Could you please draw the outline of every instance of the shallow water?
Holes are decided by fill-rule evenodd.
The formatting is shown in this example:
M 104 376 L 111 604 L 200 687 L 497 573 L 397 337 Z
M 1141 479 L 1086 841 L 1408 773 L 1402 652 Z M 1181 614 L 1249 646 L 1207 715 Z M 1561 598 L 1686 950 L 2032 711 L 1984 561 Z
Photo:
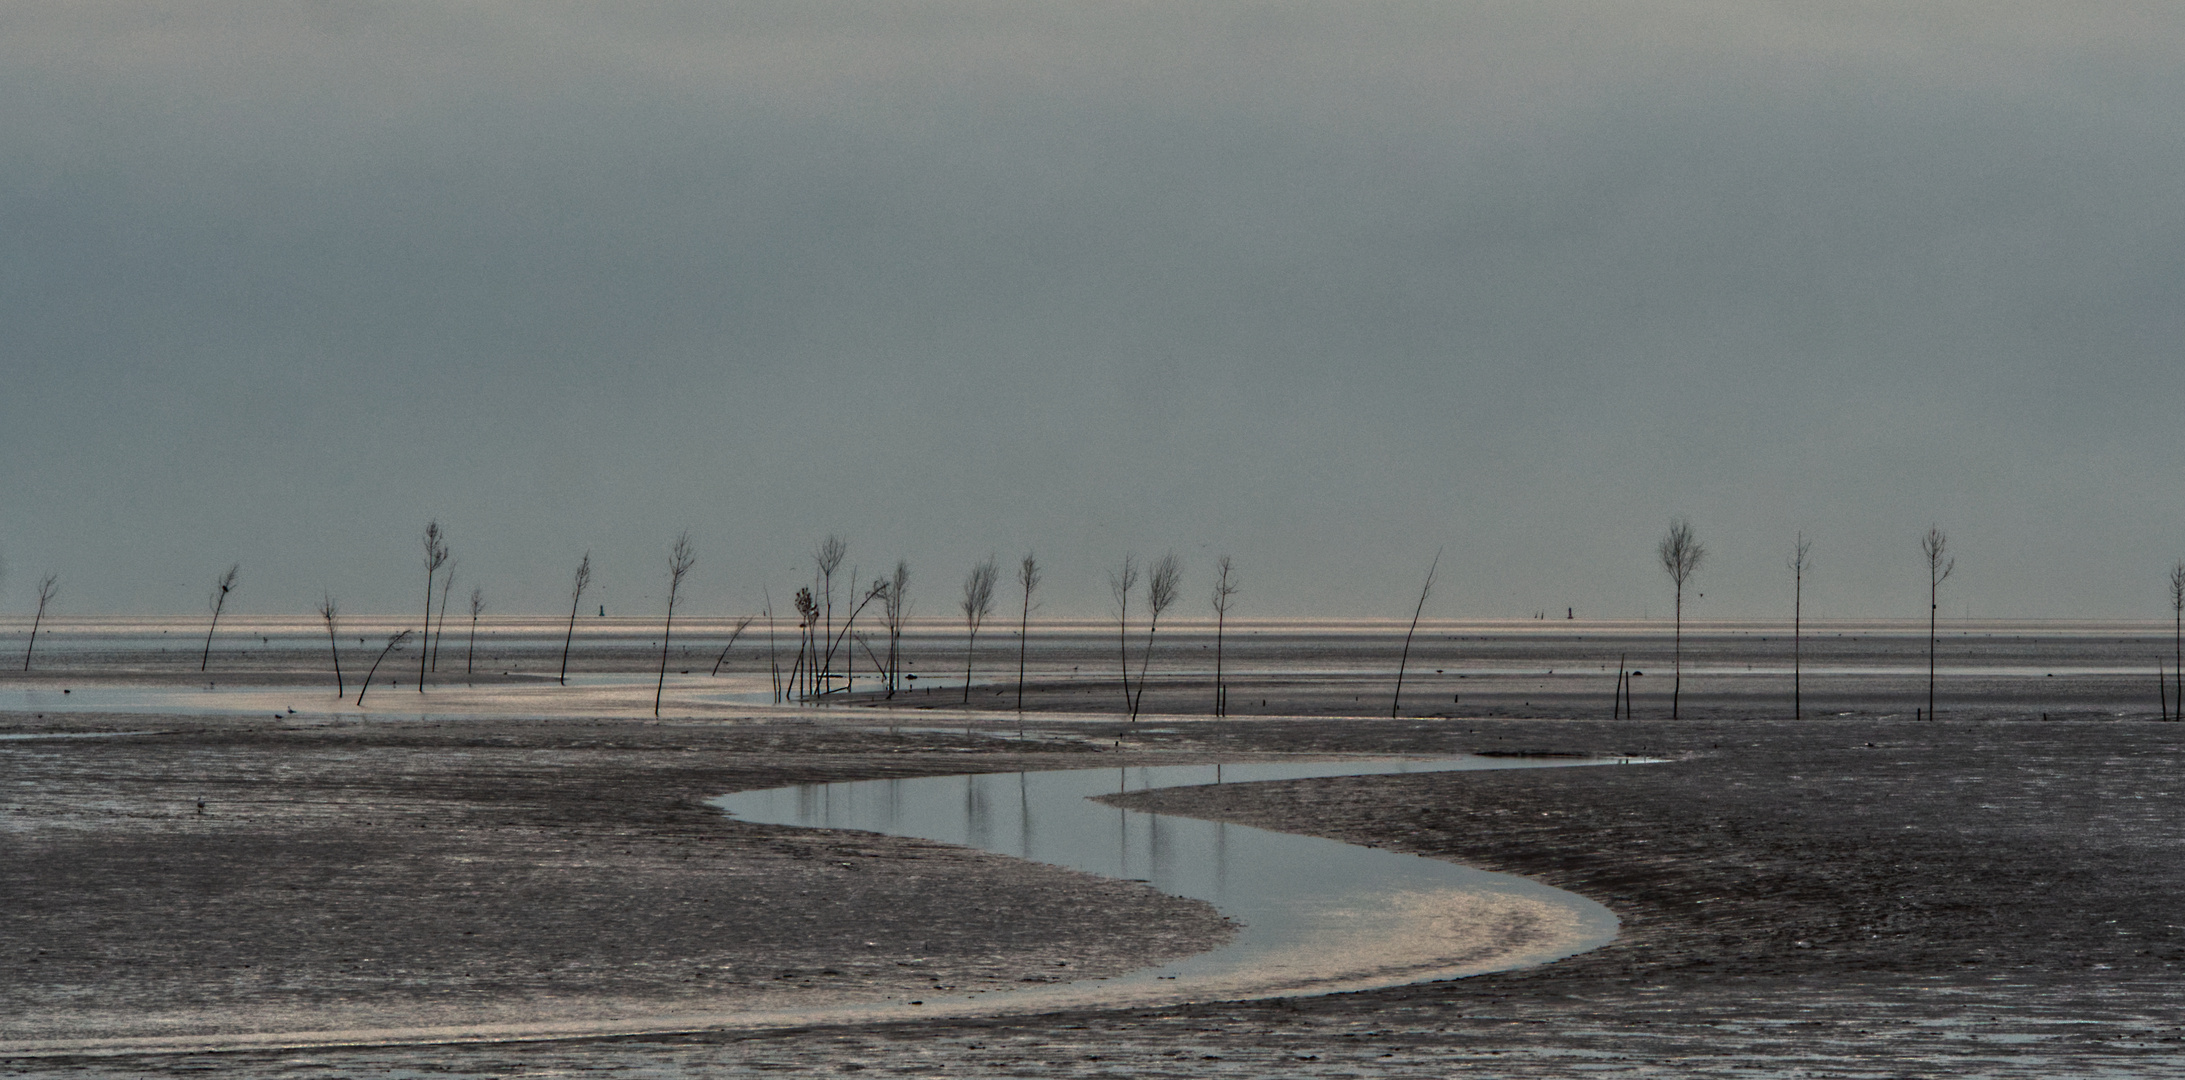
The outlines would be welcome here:
M 1359 989 L 1531 965 L 1597 947 L 1613 939 L 1618 922 L 1605 906 L 1524 878 L 1324 839 L 1116 808 L 1092 801 L 1091 796 L 1147 788 L 1369 774 L 1607 764 L 1596 761 L 1463 757 L 1420 761 L 1373 760 L 1144 767 L 918 778 L 810 785 L 737 793 L 713 801 L 731 816 L 757 823 L 868 831 L 947 842 L 1111 877 L 1144 881 L 1166 893 L 1206 901 L 1241 925 L 1235 939 L 1220 948 L 1105 983 L 1099 996 L 1131 1001 L 1148 994 L 1203 998 Z M 1047 991 L 1021 991 L 985 997 L 1038 997 Z

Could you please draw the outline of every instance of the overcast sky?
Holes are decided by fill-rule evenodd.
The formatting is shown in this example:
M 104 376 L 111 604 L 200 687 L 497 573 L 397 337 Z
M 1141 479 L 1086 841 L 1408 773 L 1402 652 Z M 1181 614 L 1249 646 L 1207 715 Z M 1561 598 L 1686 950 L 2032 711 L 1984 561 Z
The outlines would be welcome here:
M 1922 531 L 1939 523 L 1962 558 L 1943 607 L 1978 617 L 2167 617 L 2164 572 L 2185 548 L 2185 15 L 2179 4 L 1234 3 L 556 4 L 0 5 L 0 613 L 23 613 L 41 573 L 60 572 L 64 613 L 192 612 L 230 561 L 243 564 L 236 612 L 304 612 L 328 588 L 353 612 L 404 612 L 422 588 L 418 533 L 434 517 L 497 611 L 554 611 L 587 549 L 611 614 L 657 610 L 668 544 L 686 527 L 700 551 L 689 611 L 728 615 L 794 589 L 820 536 L 842 533 L 865 578 L 907 558 L 918 612 L 949 612 L 974 559 L 1039 551 L 1053 615 L 1104 612 L 1104 569 L 1127 551 L 1180 554 L 1195 615 L 1218 552 L 1237 560 L 1242 615 L 1405 615 L 1433 552 L 1446 546 L 1435 616 L 1666 615 L 1670 593 L 1652 548 L 1672 515 L 1687 515 L 1710 550 L 1693 615 L 1765 618 L 1787 613 L 1793 534 L 1814 538 L 1809 615 L 1923 617 Z

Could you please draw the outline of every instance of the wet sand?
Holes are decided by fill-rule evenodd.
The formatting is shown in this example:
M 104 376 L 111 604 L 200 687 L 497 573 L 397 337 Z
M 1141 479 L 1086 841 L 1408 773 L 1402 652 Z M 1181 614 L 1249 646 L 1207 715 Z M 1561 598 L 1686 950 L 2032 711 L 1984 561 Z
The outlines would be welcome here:
M 1620 722 L 1492 717 L 1115 722 L 1034 717 L 1038 755 L 1147 753 L 1546 751 L 1650 754 L 1675 759 L 1660 767 L 1318 780 L 1133 794 L 1143 806 L 1432 854 L 1536 878 L 1608 903 L 1627 930 L 1611 947 L 1540 968 L 1361 994 L 1119 1012 L 592 1041 L 13 1062 L 13 1075 L 338 1075 L 418 1068 L 445 1077 L 564 1071 L 633 1076 L 772 1072 L 1039 1075 L 1563 1075 L 1589 1064 L 1659 1075 L 2171 1073 L 2185 1044 L 2181 994 L 2185 727 L 2115 718 L 2129 675 L 2008 675 L 1997 686 L 2041 680 L 2010 708 L 1956 705 L 1938 723 L 1896 719 L 1897 683 L 1877 680 L 1863 714 L 1797 723 L 1760 717 L 1686 679 L 1690 720 Z M 1123 966 L 1218 935 L 1218 920 L 1179 901 L 933 846 L 776 834 L 724 839 L 746 827 L 703 818 L 688 793 L 819 777 L 954 772 L 1009 748 L 985 736 L 853 734 L 828 725 L 423 721 L 297 726 L 55 716 L 10 718 L 10 730 L 170 727 L 172 736 L 8 743 L 7 823 L 11 1016 L 37 1019 L 89 1008 L 222 1007 L 223 994 L 283 994 L 299 1008 L 561 1000 L 572 990 L 642 996 L 699 972 L 671 925 L 691 909 L 729 935 L 727 980 L 815 987 L 846 977 L 905 987 L 1006 979 L 1043 961 Z M 2099 668 L 2131 640 L 2005 643 L 2043 667 L 2080 655 Z M 194 790 L 252 825 L 231 851 L 195 820 Z M 1307 718 L 1345 693 L 1316 679 L 1265 679 L 1301 689 L 1287 704 Z M 236 974 L 241 943 L 298 957 L 285 974 Z M 89 814 L 162 842 L 120 846 L 62 820 Z M 182 987 L 222 947 L 235 952 L 219 983 Z M 364 954 L 415 938 L 416 954 L 378 971 Z M 866 940 L 884 940 L 889 963 L 857 967 Z M 907 977 L 895 953 L 926 955 L 934 966 Z M 1058 678 L 1047 692 L 1056 706 L 1078 691 Z M 282 899 L 291 885 L 319 890 L 308 904 Z M 128 968 L 173 966 L 165 984 Z M 703 907 L 726 894 L 740 920 Z M 739 970 L 737 949 L 774 960 Z

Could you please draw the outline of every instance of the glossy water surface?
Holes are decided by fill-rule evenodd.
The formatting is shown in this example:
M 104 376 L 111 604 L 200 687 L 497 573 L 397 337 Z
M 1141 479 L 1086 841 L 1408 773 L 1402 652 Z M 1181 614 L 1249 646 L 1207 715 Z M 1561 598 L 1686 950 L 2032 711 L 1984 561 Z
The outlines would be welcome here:
M 1592 900 L 1519 877 L 1319 838 L 1116 808 L 1092 801 L 1091 796 L 1147 788 L 1367 774 L 1605 764 L 1609 761 L 1461 757 L 1429 760 L 1361 760 L 1149 767 L 987 774 L 805 785 L 725 795 L 715 804 L 743 821 L 808 827 L 861 830 L 954 843 L 1115 878 L 1143 880 L 1166 893 L 1208 901 L 1240 926 L 1228 945 L 1109 983 L 1124 999 L 1148 989 L 1171 989 L 1181 996 L 1235 996 L 1359 988 L 1530 965 L 1593 948 L 1613 939 L 1618 921 Z

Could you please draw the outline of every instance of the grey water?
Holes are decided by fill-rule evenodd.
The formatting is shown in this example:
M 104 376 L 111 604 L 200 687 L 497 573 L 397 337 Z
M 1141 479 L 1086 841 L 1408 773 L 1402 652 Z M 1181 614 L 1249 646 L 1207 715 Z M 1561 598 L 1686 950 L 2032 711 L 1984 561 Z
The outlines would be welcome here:
M 1325 839 L 1118 808 L 1092 801 L 1092 796 L 1162 787 L 1359 775 L 1615 764 L 1591 759 L 1515 759 L 1466 756 L 1426 760 L 1360 760 L 1145 767 L 983 774 L 803 785 L 730 794 L 713 803 L 739 820 L 768 824 L 866 831 L 945 842 L 1118 879 L 1143 881 L 1162 892 L 1209 902 L 1240 926 L 1229 944 L 1113 982 L 1201 988 L 1213 993 L 1255 994 L 1386 985 L 1533 964 L 1591 949 L 1612 940 L 1618 924 L 1612 913 L 1594 901 L 1525 878 Z M 1464 935 L 1493 933 L 1515 911 L 1547 933 L 1530 947 L 1496 951 Z

